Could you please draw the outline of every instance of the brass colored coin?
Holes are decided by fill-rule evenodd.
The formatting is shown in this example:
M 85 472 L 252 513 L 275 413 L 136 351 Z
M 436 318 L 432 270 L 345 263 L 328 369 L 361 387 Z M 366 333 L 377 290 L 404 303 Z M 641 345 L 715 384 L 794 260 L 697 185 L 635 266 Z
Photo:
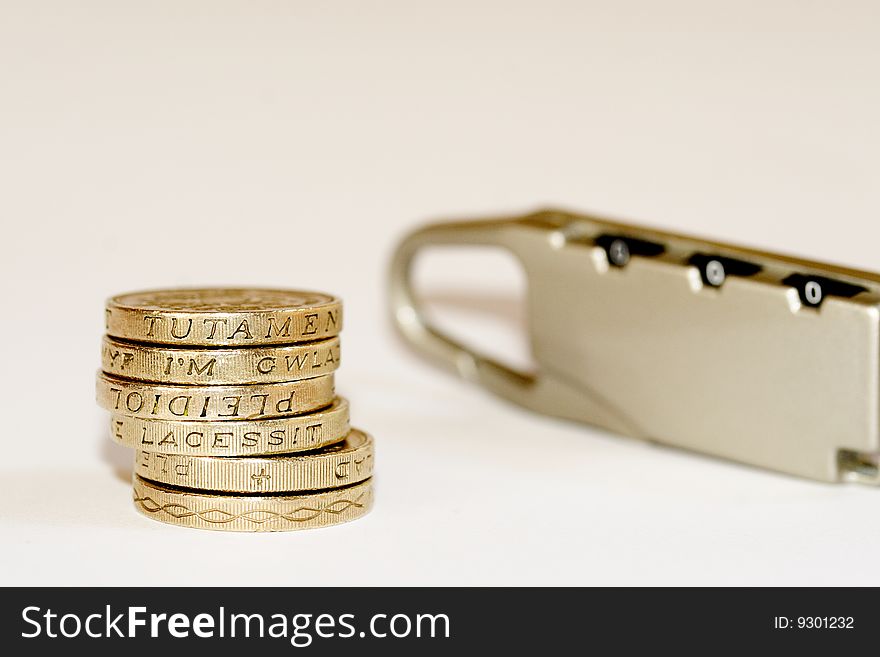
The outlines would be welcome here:
M 261 457 L 201 457 L 145 452 L 137 452 L 134 470 L 143 478 L 160 483 L 189 489 L 245 493 L 261 493 L 317 490 L 338 487 L 362 481 L 371 476 L 373 467 L 373 440 L 369 435 L 353 428 L 345 440 L 317 451 L 299 455 L 277 455 Z
M 230 386 L 191 386 L 154 384 L 118 378 L 99 372 L 96 384 L 97 399 L 99 406 L 116 414 L 145 419 L 213 421 L 251 420 L 282 417 L 312 412 L 330 405 L 335 397 L 333 374 L 298 381 L 256 385 Z
M 281 382 L 305 379 L 332 373 L 338 368 L 340 359 L 339 338 L 335 337 L 312 343 L 273 347 L 220 349 L 148 346 L 120 341 L 105 336 L 102 345 L 102 369 L 105 373 L 134 380 L 173 384 L 234 385 Z
M 350 430 L 348 401 L 338 396 L 330 407 L 313 413 L 282 418 L 255 420 L 230 420 L 218 422 L 155 420 L 112 415 L 110 425 L 112 438 L 120 444 L 144 451 L 197 456 L 243 456 L 300 452 L 318 449 L 343 440 Z
M 283 531 L 323 527 L 342 523 L 364 516 L 372 506 L 373 492 L 371 479 L 350 486 L 309 493 L 278 495 L 241 495 L 209 493 L 175 488 L 152 482 L 135 475 L 133 479 L 133 498 L 136 509 L 147 517 L 167 523 L 196 528 L 232 531 Z
M 207 288 L 203 289 L 172 289 L 135 292 L 113 297 L 106 302 L 106 331 L 113 337 L 149 343 L 200 346 L 251 346 L 292 343 L 318 340 L 338 335 L 342 325 L 341 300 L 326 294 L 304 291 L 272 289 L 233 289 Z

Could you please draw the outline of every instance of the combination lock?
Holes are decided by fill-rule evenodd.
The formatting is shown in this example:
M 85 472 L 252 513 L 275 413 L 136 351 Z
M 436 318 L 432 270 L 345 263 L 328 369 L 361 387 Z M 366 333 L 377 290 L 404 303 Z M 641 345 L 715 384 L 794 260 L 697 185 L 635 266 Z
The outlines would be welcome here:
M 391 290 L 393 316 L 401 332 L 414 346 L 466 378 L 535 411 L 597 425 L 611 431 L 823 481 L 880 482 L 880 275 L 565 212 L 543 211 L 523 217 L 429 225 L 411 234 L 401 244 L 393 260 Z M 464 244 L 503 246 L 521 261 L 528 280 L 527 299 L 530 343 L 538 370 L 523 373 L 476 353 L 438 331 L 427 320 L 411 284 L 411 264 L 422 247 Z

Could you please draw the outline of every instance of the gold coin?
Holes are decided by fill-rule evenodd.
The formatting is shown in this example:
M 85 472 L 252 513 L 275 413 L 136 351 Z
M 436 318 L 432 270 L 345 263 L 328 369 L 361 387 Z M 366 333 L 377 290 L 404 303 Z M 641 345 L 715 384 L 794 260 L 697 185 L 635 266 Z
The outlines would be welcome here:
M 372 506 L 373 492 L 371 479 L 345 487 L 310 493 L 279 495 L 248 495 L 214 494 L 170 487 L 143 479 L 135 474 L 133 481 L 133 500 L 138 511 L 150 518 L 167 523 L 196 528 L 232 531 L 285 531 L 329 526 L 349 521 L 365 515 Z
M 284 344 L 322 339 L 337 335 L 342 327 L 341 300 L 326 294 L 304 291 L 272 289 L 234 289 L 208 288 L 204 289 L 171 289 L 137 292 L 115 296 L 107 301 L 105 313 L 107 334 L 118 338 L 157 344 L 229 346 Z
M 183 384 L 232 385 L 283 382 L 305 379 L 332 373 L 338 368 L 340 355 L 339 338 L 335 337 L 313 343 L 255 348 L 220 349 L 149 346 L 121 341 L 105 336 L 102 345 L 102 369 L 105 373 L 129 379 L 159 383 Z
M 113 439 L 120 444 L 144 451 L 197 456 L 242 456 L 299 452 L 317 449 L 343 440 L 350 430 L 348 401 L 338 396 L 330 407 L 313 413 L 282 418 L 255 420 L 229 420 L 220 422 L 155 420 L 112 415 L 110 427 Z
M 274 418 L 306 413 L 326 407 L 335 399 L 333 374 L 298 381 L 256 385 L 232 386 L 193 386 L 153 384 L 122 379 L 99 372 L 96 384 L 97 399 L 99 406 L 116 414 L 147 419 L 215 421 Z
M 300 455 L 280 455 L 261 457 L 201 457 L 155 453 L 143 451 L 136 453 L 135 472 L 143 478 L 163 484 L 191 489 L 243 493 L 261 493 L 315 490 L 333 488 L 363 481 L 371 476 L 373 467 L 373 440 L 368 434 L 353 428 L 343 441 L 316 451 Z

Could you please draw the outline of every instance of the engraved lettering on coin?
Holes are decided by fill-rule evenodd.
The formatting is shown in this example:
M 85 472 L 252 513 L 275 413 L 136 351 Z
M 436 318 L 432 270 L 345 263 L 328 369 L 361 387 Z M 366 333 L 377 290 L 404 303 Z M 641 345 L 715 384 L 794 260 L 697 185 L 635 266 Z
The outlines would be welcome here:
M 107 333 L 119 338 L 163 344 L 197 345 L 208 346 L 262 345 L 309 341 L 337 335 L 341 328 L 341 302 L 337 299 L 324 293 L 287 290 L 249 289 L 210 289 L 202 289 L 149 291 L 120 295 L 108 300 L 105 317 Z
M 250 420 L 192 420 L 113 416 L 113 437 L 116 442 L 145 451 L 196 456 L 238 456 L 298 452 L 328 447 L 344 438 L 349 430 L 347 401 L 337 397 L 329 407 L 305 414 Z
M 282 345 L 270 345 L 258 348 L 231 347 L 223 349 L 203 347 L 176 347 L 161 345 L 130 344 L 105 336 L 102 351 L 102 370 L 109 374 L 116 374 L 126 379 L 159 384 L 208 385 L 233 385 L 295 381 L 330 374 L 338 368 L 340 363 L 339 338 L 335 336 L 309 343 Z
M 263 457 L 258 455 L 240 456 L 193 456 L 181 454 L 159 454 L 141 453 L 138 471 L 144 478 L 162 483 L 182 485 L 193 489 L 238 492 L 272 492 L 330 488 L 364 480 L 372 475 L 373 440 L 369 435 L 357 429 L 351 429 L 343 440 L 320 449 L 300 454 L 275 454 Z

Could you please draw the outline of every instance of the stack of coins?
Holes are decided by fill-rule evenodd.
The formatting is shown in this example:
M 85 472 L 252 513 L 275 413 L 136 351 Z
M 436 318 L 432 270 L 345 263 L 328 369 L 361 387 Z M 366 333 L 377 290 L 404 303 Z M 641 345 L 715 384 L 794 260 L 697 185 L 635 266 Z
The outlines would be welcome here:
M 106 331 L 102 347 L 102 369 L 97 378 L 97 403 L 111 412 L 111 435 L 116 442 L 137 449 L 133 482 L 135 508 L 150 518 L 190 527 L 244 531 L 277 531 L 333 525 L 365 515 L 372 503 L 373 440 L 367 433 L 349 427 L 349 402 L 335 395 L 334 374 L 340 363 L 341 302 L 322 293 L 256 289 L 191 289 L 141 292 L 112 297 L 106 305 Z

